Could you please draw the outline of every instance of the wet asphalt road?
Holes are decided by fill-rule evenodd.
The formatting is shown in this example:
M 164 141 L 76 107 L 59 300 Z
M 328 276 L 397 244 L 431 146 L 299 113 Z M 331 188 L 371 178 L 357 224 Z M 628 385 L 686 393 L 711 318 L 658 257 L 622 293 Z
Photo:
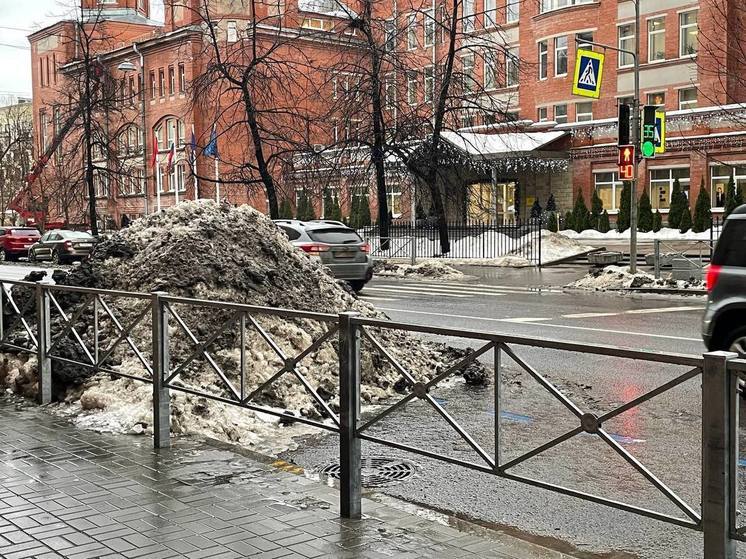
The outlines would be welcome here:
M 539 286 L 562 285 L 585 271 L 570 266 L 537 272 L 532 270 L 469 270 L 481 277 L 453 282 L 427 282 L 377 278 L 364 290 L 364 298 L 383 308 L 392 319 L 415 323 L 667 352 L 702 354 L 704 347 L 699 337 L 699 323 L 704 302 L 702 297 L 623 296 L 535 288 Z M 702 557 L 702 539 L 698 532 L 441 462 L 363 442 L 364 455 L 406 458 L 417 464 L 417 475 L 411 480 L 382 489 L 388 494 L 512 530 L 564 552 L 602 554 L 606 557 L 641 557 L 659 559 Z M 643 463 L 691 507 L 700 510 L 701 429 L 700 380 L 696 378 L 604 424 L 614 440 Z M 681 517 L 683 513 L 595 435 L 579 435 L 516 467 L 515 473 Z M 548 378 L 585 411 L 605 412 L 686 372 L 688 368 L 517 346 L 515 352 Z M 571 429 L 579 424 L 573 416 L 513 362 L 504 360 L 501 450 L 503 463 Z M 418 401 L 384 419 L 370 434 L 477 463 L 480 457 L 426 404 Z M 494 451 L 494 387 L 476 388 L 458 384 L 431 392 L 489 455 Z M 303 442 L 290 458 L 310 470 L 335 460 L 338 452 L 335 439 L 322 437 Z M 451 344 L 464 345 L 462 340 L 446 339 Z

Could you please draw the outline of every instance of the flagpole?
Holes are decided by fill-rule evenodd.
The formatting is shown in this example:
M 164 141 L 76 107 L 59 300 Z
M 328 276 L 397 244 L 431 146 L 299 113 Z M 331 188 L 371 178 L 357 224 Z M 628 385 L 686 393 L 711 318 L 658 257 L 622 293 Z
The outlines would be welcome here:
M 194 199 L 195 201 L 199 199 L 199 190 L 197 174 L 196 156 L 197 155 L 193 156 L 193 170 L 194 192 Z
M 216 186 L 216 200 L 219 204 L 220 200 L 220 194 L 219 171 L 219 159 L 216 157 L 214 161 L 215 178 Z
M 175 185 L 175 205 L 178 205 L 179 201 L 179 189 L 180 187 L 178 174 L 178 170 L 175 165 L 172 168 L 173 175 L 176 180 L 173 182 L 177 183 Z
M 156 167 L 156 174 L 157 184 L 156 199 L 157 213 L 161 213 L 161 201 L 162 179 L 160 169 L 160 164 L 161 163 L 157 162 Z

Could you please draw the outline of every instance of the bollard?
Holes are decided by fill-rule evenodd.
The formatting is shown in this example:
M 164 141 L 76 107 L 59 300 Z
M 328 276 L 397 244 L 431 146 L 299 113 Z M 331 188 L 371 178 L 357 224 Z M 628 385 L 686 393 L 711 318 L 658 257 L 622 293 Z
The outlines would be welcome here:
M 37 329 L 36 334 L 37 340 L 38 388 L 37 401 L 41 404 L 47 404 L 51 402 L 52 395 L 51 359 L 49 356 L 49 349 L 51 345 L 50 316 L 50 306 L 49 295 L 42 282 L 37 282 L 35 289 L 37 324 Z
M 151 301 L 152 309 L 152 349 L 153 361 L 152 365 L 153 377 L 153 435 L 155 448 L 168 448 L 170 444 L 170 395 L 168 387 L 164 384 L 169 372 L 168 311 L 161 297 L 168 294 L 164 292 L 153 292 Z
M 359 314 L 354 312 L 346 312 L 339 315 L 339 337 L 340 421 L 340 513 L 343 518 L 356 519 L 361 518 L 361 442 L 356 433 L 359 409 L 360 373 L 360 332 L 352 320 Z
M 410 262 L 412 266 L 415 266 L 416 262 L 417 255 L 416 252 L 416 236 L 413 235 L 411 238 L 411 257 Z
M 729 536 L 735 525 L 735 493 L 737 486 L 737 458 L 738 396 L 737 392 L 738 376 L 728 372 L 727 365 L 729 359 L 739 357 L 734 353 L 719 351 L 705 354 L 702 381 L 702 522 L 704 537 L 704 559 L 736 559 L 736 541 Z
M 654 241 L 654 273 L 655 279 L 660 279 L 660 240 L 656 239 Z

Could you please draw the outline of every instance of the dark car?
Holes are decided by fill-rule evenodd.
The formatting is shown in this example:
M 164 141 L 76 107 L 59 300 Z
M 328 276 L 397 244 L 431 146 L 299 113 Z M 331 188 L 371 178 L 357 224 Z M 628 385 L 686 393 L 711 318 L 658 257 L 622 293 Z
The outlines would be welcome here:
M 69 263 L 74 260 L 80 260 L 90 255 L 96 243 L 96 238 L 85 232 L 62 230 L 53 230 L 45 233 L 38 242 L 29 248 L 29 260 L 33 262 L 44 260 L 50 260 L 57 264 Z
M 746 204 L 734 210 L 725 221 L 722 232 L 715 248 L 712 260 L 707 273 L 708 302 L 703 321 L 702 336 L 709 350 L 728 350 L 746 356 Z
M 10 227 L 6 228 L 0 228 L 0 261 L 11 261 L 16 260 L 20 257 L 27 257 L 30 247 L 39 240 L 40 234 L 38 230 L 34 228 L 22 227 Z

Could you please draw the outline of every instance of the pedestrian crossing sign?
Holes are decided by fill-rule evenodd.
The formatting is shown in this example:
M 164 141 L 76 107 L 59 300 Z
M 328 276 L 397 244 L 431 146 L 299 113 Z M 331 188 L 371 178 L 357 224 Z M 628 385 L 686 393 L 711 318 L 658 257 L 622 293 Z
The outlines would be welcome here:
M 583 49 L 578 49 L 577 53 L 572 93 L 576 95 L 598 99 L 600 95 L 605 55 L 601 53 Z

